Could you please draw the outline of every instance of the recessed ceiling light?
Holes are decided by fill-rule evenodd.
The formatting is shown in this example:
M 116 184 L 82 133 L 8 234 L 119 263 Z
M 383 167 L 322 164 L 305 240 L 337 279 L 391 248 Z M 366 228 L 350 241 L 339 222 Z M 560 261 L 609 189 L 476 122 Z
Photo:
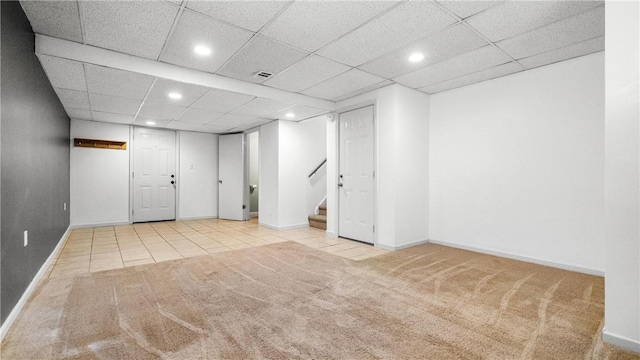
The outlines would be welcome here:
M 423 60 L 424 59 L 424 55 L 421 53 L 414 53 L 409 57 L 409 61 L 414 62 L 419 62 Z
M 292 118 L 295 117 L 295 114 L 290 112 L 288 113 L 287 113 L 284 115 L 288 118 Z
M 182 97 L 182 95 L 178 93 L 174 92 L 170 93 L 169 92 L 168 96 L 173 99 L 181 99 Z
M 152 125 L 150 126 L 156 125 L 156 122 L 152 121 L 146 121 L 147 126 L 148 125 Z
M 205 55 L 210 55 L 212 52 L 210 48 L 205 46 L 199 45 L 194 48 L 194 52 L 197 54 L 207 56 Z

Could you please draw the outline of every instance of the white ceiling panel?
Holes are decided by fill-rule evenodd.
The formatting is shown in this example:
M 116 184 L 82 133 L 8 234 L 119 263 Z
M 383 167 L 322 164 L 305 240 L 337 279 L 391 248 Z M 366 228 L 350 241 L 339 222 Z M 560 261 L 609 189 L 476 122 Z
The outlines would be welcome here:
M 80 5 L 81 14 L 84 28 L 84 40 L 88 44 L 154 60 L 158 58 L 180 7 L 169 2 L 151 1 L 83 1 Z
M 191 131 L 198 131 L 202 126 L 202 124 L 198 123 L 189 122 L 173 121 L 172 122 L 168 124 L 167 128 L 176 130 Z
M 524 58 L 519 60 L 520 63 L 529 69 L 581 56 L 605 50 L 605 40 L 603 36 L 575 44 L 530 57 Z
M 412 88 L 417 88 L 426 86 L 496 66 L 510 61 L 509 57 L 493 46 L 487 46 L 426 67 L 410 73 L 401 76 L 394 79 L 396 82 Z
M 220 113 L 209 110 L 205 110 L 190 108 L 177 118 L 177 121 L 184 122 L 203 124 L 208 123 L 224 115 L 223 113 Z
M 188 108 L 178 106 L 170 105 L 166 103 L 162 103 L 144 102 L 143 105 L 138 114 L 138 116 L 147 118 L 151 119 L 166 120 L 174 120 Z
M 184 83 L 166 79 L 157 78 L 152 86 L 146 99 L 146 101 L 157 102 L 161 102 L 165 101 L 172 105 L 188 107 L 203 96 L 209 89 L 207 87 Z M 181 95 L 181 98 L 177 99 L 171 98 L 168 95 L 174 93 Z
M 354 97 L 360 95 L 364 94 L 371 91 L 393 84 L 394 82 L 390 80 L 384 80 L 384 81 L 372 84 L 366 87 L 360 88 L 354 91 L 332 98 L 331 100 L 337 102 Z
M 497 45 L 514 58 L 519 59 L 527 57 L 586 40 L 604 35 L 604 7 L 602 6 L 590 11 L 555 23 L 550 25 L 497 43 Z
M 311 55 L 290 67 L 279 74 L 267 80 L 264 84 L 265 85 L 293 92 L 298 92 L 317 84 L 346 71 L 350 69 L 350 67 L 316 55 Z
M 469 19 L 468 23 L 492 41 L 499 41 L 537 28 L 579 13 L 596 6 L 601 5 L 604 1 L 511 1 L 495 7 Z
M 288 5 L 288 1 L 188 1 L 186 7 L 198 12 L 256 32 L 260 29 L 280 11 L 284 6 Z
M 320 50 L 318 54 L 352 66 L 357 66 L 384 54 L 399 48 L 444 28 L 457 20 L 432 3 L 424 1 L 416 1 L 414 2 L 406 2 L 359 28 Z
M 460 24 L 451 27 L 419 41 L 402 49 L 388 54 L 371 61 L 358 68 L 385 78 L 392 78 L 418 69 L 426 66 L 461 54 L 489 44 L 465 25 Z M 415 63 L 408 60 L 409 56 L 415 53 L 421 53 L 426 57 L 422 62 Z
M 379 14 L 397 3 L 397 1 L 296 1 L 271 23 L 261 34 L 311 52 L 315 51 Z
M 502 1 L 465 1 L 439 0 L 439 3 L 451 11 L 457 16 L 464 19 L 470 16 L 478 13 L 498 4 L 502 3 Z
M 430 94 L 432 94 L 475 83 L 503 76 L 525 70 L 522 66 L 514 62 L 511 62 L 506 64 L 501 65 L 475 73 L 463 76 L 450 80 L 427 86 L 419 89 L 421 91 Z
M 213 121 L 208 124 L 209 125 L 217 127 L 222 127 L 231 128 L 239 126 L 246 124 L 256 121 L 259 117 L 255 116 L 247 116 L 241 115 L 227 114 Z
M 206 16 L 190 11 L 184 11 L 177 25 L 169 38 L 160 57 L 161 61 L 213 73 L 217 70 L 229 59 L 253 36 L 252 32 L 232 26 Z M 207 56 L 196 54 L 193 49 L 197 46 L 207 46 L 212 50 L 212 54 Z
M 65 89 L 58 88 L 54 88 L 54 89 L 63 105 L 66 108 L 70 108 L 90 110 L 90 106 L 88 94 L 87 92 Z
M 83 64 L 79 62 L 41 54 L 38 54 L 38 58 L 43 67 L 52 86 L 55 87 L 83 91 L 87 91 L 86 79 Z
M 259 120 L 253 122 L 236 127 L 229 130 L 229 132 L 235 132 L 246 131 L 257 127 L 271 122 L 275 120 L 269 119 L 257 119 Z
M 139 100 L 143 100 L 146 96 L 155 78 L 148 75 L 110 68 L 89 64 L 85 64 L 86 76 L 88 89 L 90 93 L 116 96 Z
M 201 125 L 197 130 L 198 132 L 215 133 L 222 133 L 229 129 L 229 127 L 227 126 L 215 126 L 204 124 L 206 125 Z
M 126 124 L 130 124 L 134 121 L 134 116 L 129 115 L 109 113 L 96 111 L 92 111 L 92 116 L 94 121 Z
M 228 76 L 233 78 L 255 83 L 262 83 L 267 79 L 253 77 L 259 71 L 266 71 L 276 74 L 308 55 L 304 52 L 283 44 L 257 35 L 254 39 L 228 62 L 219 72 L 220 75 Z
M 172 120 L 149 118 L 147 118 L 138 116 L 135 119 L 132 123 L 134 125 L 162 128 L 167 128 L 168 126 L 172 121 Z
M 244 115 L 258 117 L 265 117 L 269 115 L 273 115 L 279 112 L 292 106 L 292 104 L 288 104 L 277 101 L 272 99 L 262 98 L 257 98 L 236 109 L 231 114 L 240 115 Z
M 326 110 L 309 107 L 301 105 L 294 105 L 275 114 L 274 118 L 282 120 L 293 121 L 298 121 L 306 119 L 322 113 L 326 113 Z M 291 117 L 285 116 L 288 114 L 294 115 Z
M 66 111 L 68 116 L 72 119 L 88 120 L 92 120 L 92 115 L 90 110 L 83 109 L 65 108 Z
M 357 69 L 353 69 L 348 71 L 308 89 L 302 92 L 304 94 L 324 99 L 332 99 L 359 89 L 365 87 L 378 83 L 384 80 L 384 79 Z
M 96 94 L 89 94 L 90 101 L 92 110 L 97 111 L 129 115 L 135 115 L 143 101 L 119 97 Z
M 191 106 L 194 108 L 209 110 L 222 113 L 227 113 L 254 99 L 255 97 L 250 95 L 238 93 L 217 89 L 211 89 L 198 100 Z
M 34 32 L 78 42 L 82 42 L 82 34 L 77 1 L 26 1 L 22 0 L 21 4 L 32 26 Z

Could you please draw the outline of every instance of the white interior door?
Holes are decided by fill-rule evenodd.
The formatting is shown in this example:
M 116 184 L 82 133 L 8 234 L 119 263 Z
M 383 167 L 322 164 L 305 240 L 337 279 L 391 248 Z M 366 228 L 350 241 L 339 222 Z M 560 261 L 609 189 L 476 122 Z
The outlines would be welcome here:
M 248 220 L 248 211 L 245 201 L 245 196 L 248 191 L 248 186 L 246 186 L 245 166 L 245 134 L 232 134 L 219 136 L 219 218 L 233 220 Z
M 134 131 L 133 146 L 134 144 L 133 187 L 134 205 L 133 212 L 133 222 L 171 220 L 175 219 L 176 187 L 175 183 L 176 179 L 175 173 L 176 165 L 176 139 L 175 132 L 148 128 L 136 127 Z
M 339 147 L 339 225 L 338 230 L 339 236 L 369 243 L 373 243 L 373 208 L 374 160 L 373 117 L 373 105 L 363 108 L 339 114 L 339 121 L 340 128 L 339 135 L 340 142 Z

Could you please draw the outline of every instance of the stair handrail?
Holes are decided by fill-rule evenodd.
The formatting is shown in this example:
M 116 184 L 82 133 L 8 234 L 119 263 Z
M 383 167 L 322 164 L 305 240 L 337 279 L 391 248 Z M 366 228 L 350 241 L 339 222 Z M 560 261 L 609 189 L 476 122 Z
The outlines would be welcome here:
M 309 174 L 308 178 L 310 178 L 317 173 L 322 166 L 327 162 L 327 158 L 326 158 Z

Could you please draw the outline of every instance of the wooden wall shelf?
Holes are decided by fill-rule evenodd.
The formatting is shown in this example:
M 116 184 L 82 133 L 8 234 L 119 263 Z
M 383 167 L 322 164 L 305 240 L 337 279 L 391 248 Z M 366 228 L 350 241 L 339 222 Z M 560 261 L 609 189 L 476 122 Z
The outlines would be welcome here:
M 79 147 L 96 148 L 105 149 L 126 150 L 127 146 L 125 141 L 118 141 L 102 140 L 94 139 L 74 138 L 74 146 Z

